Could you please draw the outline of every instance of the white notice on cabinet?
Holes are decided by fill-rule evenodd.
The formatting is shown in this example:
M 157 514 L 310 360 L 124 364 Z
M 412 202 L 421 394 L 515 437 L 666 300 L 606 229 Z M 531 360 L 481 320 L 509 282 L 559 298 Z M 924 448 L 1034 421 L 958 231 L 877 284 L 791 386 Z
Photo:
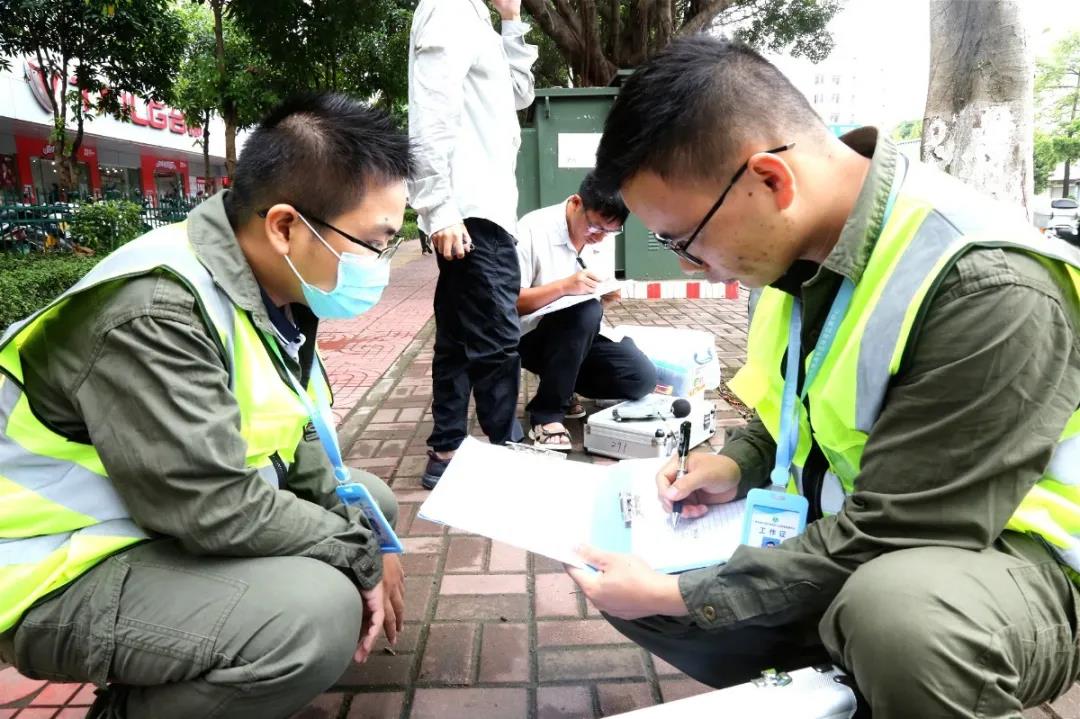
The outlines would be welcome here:
M 595 157 L 602 133 L 558 133 L 558 168 L 593 168 L 595 164 Z

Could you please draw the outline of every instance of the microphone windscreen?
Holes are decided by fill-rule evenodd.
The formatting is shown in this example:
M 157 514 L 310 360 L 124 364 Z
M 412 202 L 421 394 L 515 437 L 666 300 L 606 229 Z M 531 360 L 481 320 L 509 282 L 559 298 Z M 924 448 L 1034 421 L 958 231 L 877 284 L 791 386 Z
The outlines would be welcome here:
M 683 418 L 689 416 L 691 412 L 691 405 L 688 400 L 680 398 L 674 401 L 671 407 L 672 415 L 676 418 Z

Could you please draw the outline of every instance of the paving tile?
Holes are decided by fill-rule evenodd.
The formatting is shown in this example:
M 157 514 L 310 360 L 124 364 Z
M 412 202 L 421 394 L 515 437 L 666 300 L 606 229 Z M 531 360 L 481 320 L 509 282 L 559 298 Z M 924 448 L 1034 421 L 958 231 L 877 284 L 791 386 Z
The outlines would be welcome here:
M 651 655 L 651 659 L 653 663 L 657 676 L 684 676 L 683 672 L 666 661 L 655 655 Z
M 519 575 L 462 575 L 444 576 L 440 592 L 442 596 L 467 594 L 475 595 L 524 593 L 526 589 L 526 577 L 523 573 Z
M 421 477 L 426 467 L 428 460 L 427 454 L 411 454 L 409 449 L 415 445 L 412 442 L 405 447 L 406 454 L 402 458 L 397 471 L 397 477 L 410 476 Z
M 655 703 L 653 699 L 649 685 L 644 682 L 635 682 L 631 683 L 601 683 L 597 685 L 597 692 L 602 716 L 610 716 L 624 713 L 651 706 Z
M 485 624 L 482 629 L 482 641 L 480 657 L 480 681 L 493 683 L 506 682 L 524 682 L 530 679 L 530 659 L 528 629 L 527 624 Z
M 88 706 L 92 704 L 95 698 L 95 686 L 91 684 L 84 684 L 78 692 L 68 703 L 71 706 Z
M 501 621 L 524 620 L 528 618 L 528 596 L 524 594 L 512 594 L 508 595 L 485 595 L 439 596 L 435 618 L 439 620 L 464 620 Z
M 636 647 L 611 647 L 600 649 L 546 649 L 538 652 L 539 672 L 540 681 L 634 677 L 644 677 L 645 669 L 640 650 Z
M 422 623 L 410 621 L 405 624 L 403 631 L 399 633 L 396 645 L 392 647 L 393 654 L 402 654 L 415 652 L 417 647 Z M 389 646 L 385 634 L 381 634 L 376 643 L 375 650 L 376 653 L 389 653 L 385 651 Z
M 527 693 L 525 689 L 500 688 L 470 689 L 417 689 L 410 719 L 520 719 L 527 716 Z
M 415 554 L 407 553 L 402 556 L 402 563 L 406 576 L 419 576 L 436 574 L 439 557 L 437 554 Z
M 345 460 L 349 461 L 373 457 L 379 446 L 380 442 L 377 440 L 368 440 L 362 439 L 356 441 L 349 450 Z
M 32 680 L 21 675 L 12 666 L 0 670 L 0 704 L 9 704 L 29 696 L 46 685 L 46 681 Z
M 436 583 L 432 577 L 416 577 L 406 576 L 405 580 L 406 602 L 406 612 L 407 618 L 426 618 Z
M 420 422 L 422 419 L 425 411 L 425 407 L 410 407 L 399 410 L 398 421 L 405 422 Z M 427 383 L 423 384 L 417 386 L 426 386 Z
M 479 537 L 463 537 L 458 536 L 450 538 L 445 567 L 445 572 L 463 572 L 474 573 L 483 571 L 484 558 L 491 540 Z
M 541 686 L 537 691 L 537 719 L 577 719 L 594 716 L 591 692 L 587 686 Z
M 1064 719 L 1072 719 L 1080 717 L 1080 684 L 1073 684 L 1069 691 L 1050 704 L 1051 709 Z
M 395 719 L 400 716 L 404 701 L 404 692 L 379 692 L 377 693 L 359 693 L 354 695 L 346 719 Z
M 410 528 L 410 535 L 414 536 L 421 535 L 443 535 L 446 531 L 446 526 L 431 522 L 418 516 L 413 522 Z M 427 490 L 423 490 L 424 500 L 429 493 Z
M 406 537 L 401 540 L 406 554 L 437 554 L 441 553 L 444 541 L 442 537 Z
M 577 594 L 578 588 L 571 578 L 563 572 L 559 574 L 537 575 L 535 579 L 535 591 L 536 613 L 537 617 L 580 616 Z
M 20 709 L 14 708 L 0 708 L 0 719 L 12 719 L 19 710 Z
M 18 717 L 21 719 L 54 719 L 59 710 L 53 706 L 49 708 L 27 708 L 19 712 Z
M 78 683 L 61 683 L 51 682 L 31 701 L 31 706 L 62 706 L 75 695 L 82 685 Z
M 664 702 L 670 702 L 708 692 L 714 689 L 693 679 L 684 677 L 675 679 L 661 679 L 659 683 L 662 698 Z
M 345 689 L 370 686 L 407 686 L 411 677 L 413 665 L 418 655 L 412 654 L 397 655 L 393 656 L 383 653 L 371 655 L 364 664 L 352 663 L 342 676 L 335 684 L 333 689 Z
M 398 414 L 398 410 L 380 409 L 373 413 L 370 422 L 375 423 L 388 423 L 396 421 Z
M 291 719 L 336 719 L 339 713 L 345 697 L 345 695 L 338 693 L 328 693 L 320 695 L 306 707 L 293 715 Z
M 85 719 L 88 711 L 88 707 L 83 707 L 66 707 L 60 710 L 52 719 Z M 20 717 L 25 715 L 23 713 Z
M 537 641 L 539 647 L 595 645 L 627 643 L 631 641 L 621 634 L 604 619 L 590 619 L 588 620 L 554 621 L 542 621 L 537 623 Z
M 398 461 L 400 461 L 408 441 L 401 439 L 392 439 L 383 441 L 375 456 L 381 458 L 393 458 Z
M 564 565 L 560 562 L 540 555 L 531 555 L 534 559 L 534 569 L 537 574 L 554 573 L 565 573 Z
M 420 670 L 419 679 L 426 682 L 436 682 L 452 685 L 467 685 L 472 683 L 473 665 L 473 649 L 478 625 L 459 623 L 436 624 L 430 626 L 428 638 Z
M 527 565 L 527 551 L 498 541 L 492 541 L 488 571 L 495 572 L 525 572 Z

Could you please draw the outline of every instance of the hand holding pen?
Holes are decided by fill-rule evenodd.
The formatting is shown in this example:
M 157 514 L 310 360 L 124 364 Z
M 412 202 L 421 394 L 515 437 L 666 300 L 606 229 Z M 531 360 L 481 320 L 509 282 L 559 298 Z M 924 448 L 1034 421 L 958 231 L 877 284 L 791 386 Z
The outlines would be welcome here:
M 728 457 L 701 452 L 694 452 L 686 457 L 683 475 L 677 479 L 681 458 L 675 454 L 656 477 L 658 497 L 665 511 L 673 514 L 676 501 L 681 504 L 681 519 L 686 520 L 696 519 L 707 514 L 710 505 L 726 503 L 736 498 L 741 474 L 737 464 Z

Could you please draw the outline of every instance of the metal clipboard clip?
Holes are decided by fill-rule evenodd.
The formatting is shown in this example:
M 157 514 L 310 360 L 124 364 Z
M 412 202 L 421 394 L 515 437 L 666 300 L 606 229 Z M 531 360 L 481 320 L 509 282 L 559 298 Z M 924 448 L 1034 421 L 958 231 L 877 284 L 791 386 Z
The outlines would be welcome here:
M 631 492 L 621 491 L 619 494 L 620 510 L 624 525 L 627 529 L 632 526 L 633 520 L 638 512 L 638 497 Z
M 503 445 L 512 451 L 558 459 L 566 459 L 567 453 L 535 446 L 514 442 L 507 442 Z
M 750 680 L 753 685 L 760 688 L 769 687 L 781 687 L 786 686 L 792 683 L 792 678 L 785 672 L 780 672 L 771 668 L 762 671 L 760 677 Z

